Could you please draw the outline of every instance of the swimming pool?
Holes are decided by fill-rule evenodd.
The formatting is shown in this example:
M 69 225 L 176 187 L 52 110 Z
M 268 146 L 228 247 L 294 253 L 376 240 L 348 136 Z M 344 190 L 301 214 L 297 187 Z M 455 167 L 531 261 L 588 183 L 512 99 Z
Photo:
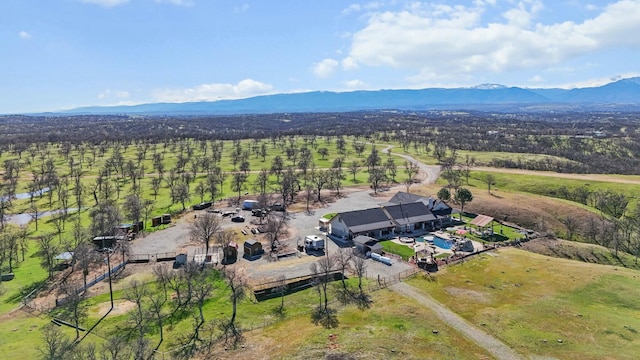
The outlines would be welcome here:
M 438 237 L 434 237 L 434 245 L 443 249 L 447 249 L 448 250 L 452 248 L 453 244 L 451 241 Z
M 450 241 L 439 237 L 437 236 L 427 235 L 429 236 L 420 237 L 416 238 L 415 241 L 421 243 L 427 242 L 443 249 L 449 249 L 453 246 L 453 242 Z

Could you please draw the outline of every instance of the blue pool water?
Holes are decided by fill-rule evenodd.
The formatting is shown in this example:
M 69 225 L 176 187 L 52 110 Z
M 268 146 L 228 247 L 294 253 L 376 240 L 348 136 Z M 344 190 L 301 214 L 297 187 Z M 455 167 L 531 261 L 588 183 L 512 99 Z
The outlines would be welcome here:
M 423 237 L 419 237 L 415 239 L 416 242 L 423 243 L 425 242 L 432 243 L 436 246 L 441 248 L 444 249 L 449 249 L 453 246 L 452 242 L 442 238 L 435 236 L 425 236 Z
M 449 241 L 448 240 L 437 237 L 434 237 L 434 245 L 443 249 L 451 249 L 451 248 L 453 244 Z

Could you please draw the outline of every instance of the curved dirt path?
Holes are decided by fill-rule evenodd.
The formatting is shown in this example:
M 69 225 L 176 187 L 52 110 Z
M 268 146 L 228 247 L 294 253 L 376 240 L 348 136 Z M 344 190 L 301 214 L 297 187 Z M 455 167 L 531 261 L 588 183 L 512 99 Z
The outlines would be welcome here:
M 486 350 L 498 359 L 510 360 L 523 359 L 519 354 L 497 339 L 471 324 L 455 313 L 450 310 L 440 303 L 429 297 L 419 293 L 412 287 L 403 282 L 399 282 L 389 287 L 404 296 L 409 297 L 415 300 L 420 304 L 433 310 L 438 318 Z
M 421 172 L 425 173 L 425 178 L 420 182 L 423 184 L 433 184 L 437 179 L 440 173 L 440 166 L 436 165 L 427 165 L 409 155 L 403 154 L 393 153 L 390 155 L 397 156 L 403 158 L 419 168 Z M 386 154 L 391 149 L 395 147 L 391 145 L 387 145 L 381 152 Z
M 541 171 L 518 169 L 486 167 L 475 167 L 471 170 L 499 173 L 539 176 L 550 177 L 588 181 L 598 181 L 616 183 L 640 185 L 640 176 L 628 175 L 623 175 L 593 174 L 560 173 L 548 171 Z M 629 178 L 623 178 L 619 176 L 626 176 Z

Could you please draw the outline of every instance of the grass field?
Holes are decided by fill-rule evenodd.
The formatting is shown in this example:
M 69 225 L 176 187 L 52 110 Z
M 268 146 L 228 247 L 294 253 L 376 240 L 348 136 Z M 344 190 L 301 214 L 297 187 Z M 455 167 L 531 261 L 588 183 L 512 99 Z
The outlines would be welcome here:
M 238 349 L 236 353 L 223 355 L 226 357 L 246 357 L 253 349 L 260 350 L 262 358 L 316 358 L 332 353 L 367 354 L 373 358 L 379 358 L 380 354 L 390 357 L 417 359 L 423 358 L 425 353 L 432 352 L 439 358 L 474 359 L 488 358 L 486 352 L 438 320 L 430 311 L 388 290 L 373 292 L 373 306 L 369 309 L 361 310 L 353 306 L 342 307 L 336 303 L 332 305 L 338 308 L 338 328 L 328 329 L 311 324 L 310 311 L 318 302 L 317 293 L 313 288 L 285 296 L 285 318 L 279 321 L 274 312 L 282 299 L 276 298 L 257 303 L 247 299 L 241 302 L 238 309 L 238 322 L 243 329 L 256 329 L 246 332 L 245 349 Z M 0 349 L 4 359 L 38 358 L 39 354 L 38 346 L 41 342 L 41 329 L 49 323 L 47 318 L 28 315 L 20 312 L 13 319 L 5 321 L 0 329 Z M 231 309 L 226 288 L 223 283 L 216 283 L 214 294 L 205 306 L 205 317 L 208 321 L 228 319 Z M 83 341 L 100 345 L 103 337 L 115 332 L 127 332 L 128 315 L 124 313 L 113 313 L 106 317 L 94 331 L 97 336 L 91 335 Z M 84 303 L 89 316 L 82 324 L 87 327 L 93 325 L 108 309 L 109 298 L 108 293 L 90 298 Z M 189 330 L 192 319 L 188 316 L 170 325 L 168 320 L 165 324 L 165 338 L 170 339 Z M 124 303 L 124 290 L 116 290 L 114 294 L 116 305 Z M 165 353 L 177 345 L 171 340 L 166 340 L 159 350 Z M 152 324 L 149 339 L 153 345 L 159 340 L 157 331 Z M 72 336 L 74 332 L 64 329 L 67 336 Z M 438 329 L 438 335 L 432 333 L 432 329 Z
M 472 323 L 486 330 L 522 354 L 563 359 L 637 359 L 637 348 L 640 343 L 640 316 L 640 289 L 636 285 L 640 272 L 627 269 L 552 258 L 510 248 L 483 255 L 459 265 L 450 267 L 438 274 L 435 282 L 420 277 L 411 279 L 408 283 L 429 294 Z
M 491 357 L 485 351 L 456 332 L 443 323 L 428 309 L 389 290 L 382 290 L 372 294 L 374 302 L 371 308 L 363 310 L 350 306 L 341 309 L 338 313 L 339 326 L 334 329 L 325 329 L 321 327 L 310 325 L 308 315 L 293 316 L 275 324 L 246 334 L 246 348 L 229 353 L 224 353 L 224 358 L 241 359 L 259 352 L 261 358 L 276 359 L 299 359 L 324 358 L 329 355 L 350 354 L 359 358 L 380 359 L 384 358 L 413 359 L 435 358 L 440 359 L 487 359 Z M 438 330 L 438 334 L 433 333 L 434 328 Z

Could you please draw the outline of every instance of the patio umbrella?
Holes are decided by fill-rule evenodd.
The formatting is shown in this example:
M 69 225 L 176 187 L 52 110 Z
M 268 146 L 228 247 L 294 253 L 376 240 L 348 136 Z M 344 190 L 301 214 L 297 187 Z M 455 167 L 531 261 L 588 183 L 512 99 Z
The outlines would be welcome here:
M 469 231 L 462 229 L 458 229 L 456 232 L 456 234 L 461 235 L 463 235 L 467 233 Z

